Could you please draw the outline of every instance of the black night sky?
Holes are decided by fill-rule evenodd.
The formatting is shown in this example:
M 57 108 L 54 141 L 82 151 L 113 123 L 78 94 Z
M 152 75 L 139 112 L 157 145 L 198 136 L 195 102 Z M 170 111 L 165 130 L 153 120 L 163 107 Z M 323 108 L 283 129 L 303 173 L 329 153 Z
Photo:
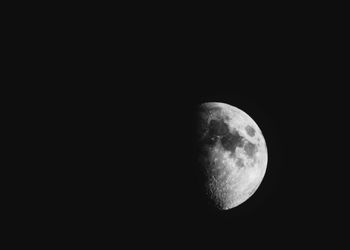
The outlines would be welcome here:
M 39 227 L 48 234 L 58 237 L 54 244 L 66 236 L 77 239 L 78 244 L 96 238 L 99 246 L 104 241 L 118 246 L 125 241 L 129 249 L 179 249 L 226 248 L 252 247 L 284 249 L 316 248 L 315 243 L 328 241 L 330 246 L 321 244 L 329 249 L 342 249 L 335 244 L 348 233 L 349 159 L 349 78 L 347 28 L 341 27 L 342 20 L 331 23 L 334 18 L 315 6 L 296 6 L 289 16 L 284 14 L 292 6 L 267 6 L 271 13 L 250 6 L 245 9 L 220 7 L 213 16 L 210 4 L 209 11 L 201 9 L 203 3 L 192 8 L 178 5 L 179 10 L 170 15 L 176 4 L 166 7 L 162 5 L 145 2 L 144 6 L 134 3 L 128 12 L 122 7 L 104 7 L 96 12 L 82 9 L 87 3 L 73 10 L 69 5 L 62 8 L 72 11 L 73 22 L 61 11 L 58 16 L 53 15 L 54 24 L 29 12 L 31 17 L 19 22 L 19 28 L 10 29 L 9 42 L 15 48 L 3 47 L 12 60 L 5 59 L 5 64 L 13 68 L 4 84 L 13 86 L 14 98 L 3 90 L 3 95 L 12 99 L 3 106 L 12 116 L 3 120 L 13 122 L 14 133 L 3 130 L 24 153 L 15 150 L 11 169 L 26 181 L 23 188 L 15 184 L 5 186 L 4 190 L 18 189 L 21 197 L 13 196 L 13 200 L 20 200 L 17 217 L 31 218 L 24 231 L 36 232 L 32 228 Z M 268 163 L 264 179 L 255 193 L 241 205 L 228 211 L 217 210 L 208 203 L 203 191 L 201 171 L 197 158 L 199 146 L 196 142 L 197 108 L 202 102 L 222 102 L 236 107 L 247 113 L 261 129 L 267 145 Z M 54 8 L 45 7 L 44 13 L 50 16 Z M 22 230 L 22 225 L 14 222 L 13 226 Z M 43 234 L 37 233 L 36 238 L 46 238 Z M 33 17 L 37 20 L 35 24 L 28 22 Z M 14 105 L 19 111 L 9 111 Z M 341 17 L 334 11 L 335 20 Z M 21 35 L 12 39 L 12 33 Z M 8 18 L 8 26 L 14 22 Z M 315 19 L 311 14 L 321 15 Z M 24 162 L 18 165 L 17 158 Z M 27 32 L 20 31 L 26 26 Z M 148 11 L 146 5 L 155 12 Z

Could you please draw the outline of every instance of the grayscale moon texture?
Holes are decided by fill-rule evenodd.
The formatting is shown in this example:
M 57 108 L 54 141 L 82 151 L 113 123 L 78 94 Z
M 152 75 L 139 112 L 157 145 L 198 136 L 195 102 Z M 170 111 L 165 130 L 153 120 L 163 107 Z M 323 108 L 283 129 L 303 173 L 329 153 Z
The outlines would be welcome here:
M 236 207 L 244 202 L 251 197 L 258 188 L 264 177 L 266 171 L 268 158 L 266 143 L 260 128 L 250 116 L 238 108 L 227 104 L 216 102 L 203 103 L 199 107 L 199 112 L 198 135 L 200 152 L 199 159 L 200 165 L 205 177 L 205 188 L 207 195 L 216 207 L 222 210 L 227 210 Z

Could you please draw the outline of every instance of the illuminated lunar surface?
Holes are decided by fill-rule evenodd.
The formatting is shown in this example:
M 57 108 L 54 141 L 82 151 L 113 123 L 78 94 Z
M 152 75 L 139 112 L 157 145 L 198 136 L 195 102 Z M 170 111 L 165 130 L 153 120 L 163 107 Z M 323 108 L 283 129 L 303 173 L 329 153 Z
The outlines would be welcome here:
M 199 110 L 199 126 L 198 130 L 201 166 L 205 173 L 205 184 L 208 195 L 218 209 L 227 210 L 236 207 L 244 202 L 253 195 L 262 181 L 266 171 L 268 156 L 265 140 L 260 129 L 253 119 L 243 111 L 233 106 L 227 104 L 215 102 L 211 102 L 201 104 Z

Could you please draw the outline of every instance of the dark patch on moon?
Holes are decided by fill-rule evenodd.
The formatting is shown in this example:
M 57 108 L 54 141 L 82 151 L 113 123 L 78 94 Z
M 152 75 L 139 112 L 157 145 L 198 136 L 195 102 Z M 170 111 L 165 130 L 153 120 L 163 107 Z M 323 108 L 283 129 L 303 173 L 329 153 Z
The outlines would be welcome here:
M 245 139 L 241 136 L 239 134 L 237 131 L 233 131 L 232 133 L 228 133 L 221 139 L 221 143 L 224 149 L 231 152 L 231 153 L 235 153 L 236 148 L 238 147 L 242 147 L 243 145 L 243 139 Z
M 244 143 L 244 137 L 243 137 L 239 134 L 237 130 L 234 130 L 234 129 L 230 132 L 229 126 L 225 120 L 226 119 L 214 119 L 209 122 L 209 124 L 207 130 L 207 132 L 204 138 L 204 144 L 208 145 L 209 146 L 213 146 L 217 143 L 220 143 L 223 148 L 227 151 L 232 152 L 230 153 L 234 154 L 237 147 L 243 147 Z
M 209 124 L 209 134 L 220 136 L 226 135 L 229 131 L 227 124 L 222 120 L 211 120 Z
M 245 167 L 244 166 L 244 162 L 242 158 L 238 158 L 236 164 L 239 168 Z
M 248 125 L 245 127 L 245 129 L 246 131 L 249 136 L 253 137 L 255 134 L 255 129 L 252 127 Z
M 246 142 L 245 142 L 244 146 L 244 150 L 250 159 L 251 158 L 252 158 L 257 151 L 257 146 L 254 144 L 248 141 Z
M 208 126 L 206 132 L 204 139 L 204 144 L 211 147 L 212 146 L 213 146 L 218 142 L 219 142 L 222 137 L 226 135 L 229 131 L 227 124 L 222 119 L 216 120 L 218 119 L 214 119 L 210 121 Z

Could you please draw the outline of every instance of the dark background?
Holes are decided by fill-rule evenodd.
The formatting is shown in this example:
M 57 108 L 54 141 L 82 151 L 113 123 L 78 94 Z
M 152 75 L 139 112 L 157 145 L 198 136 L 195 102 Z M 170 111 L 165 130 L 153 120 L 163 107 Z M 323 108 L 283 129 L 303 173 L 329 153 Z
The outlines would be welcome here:
M 163 24 L 158 19 L 147 23 L 131 19 L 117 29 L 93 22 L 64 29 L 63 36 L 51 25 L 44 44 L 33 42 L 44 51 L 39 57 L 33 49 L 20 62 L 34 67 L 22 73 L 25 78 L 43 84 L 18 89 L 34 106 L 24 105 L 19 108 L 29 115 L 20 124 L 31 124 L 22 133 L 30 138 L 23 147 L 34 149 L 36 153 L 30 155 L 40 167 L 26 170 L 41 180 L 35 183 L 36 192 L 28 192 L 33 209 L 43 217 L 43 229 L 58 225 L 56 230 L 73 238 L 79 236 L 89 243 L 89 238 L 122 241 L 134 245 L 176 246 L 225 247 L 253 246 L 296 247 L 305 242 L 312 245 L 322 239 L 334 245 L 344 235 L 341 229 L 346 220 L 347 184 L 347 140 L 348 92 L 342 71 L 346 68 L 340 43 L 343 39 L 332 27 L 326 35 L 324 26 L 280 24 L 276 19 L 263 26 L 258 22 L 247 25 L 240 24 L 229 30 L 205 23 L 199 28 L 201 22 L 181 25 L 177 29 L 177 23 Z M 255 194 L 241 205 L 228 211 L 217 211 L 208 204 L 201 188 L 200 170 L 196 163 L 195 114 L 198 105 L 208 101 L 222 102 L 238 107 L 251 116 L 262 130 L 268 148 L 268 165 L 264 179 Z M 28 37 L 35 36 L 35 30 L 30 30 Z M 33 146 L 32 141 L 38 141 L 38 147 Z

